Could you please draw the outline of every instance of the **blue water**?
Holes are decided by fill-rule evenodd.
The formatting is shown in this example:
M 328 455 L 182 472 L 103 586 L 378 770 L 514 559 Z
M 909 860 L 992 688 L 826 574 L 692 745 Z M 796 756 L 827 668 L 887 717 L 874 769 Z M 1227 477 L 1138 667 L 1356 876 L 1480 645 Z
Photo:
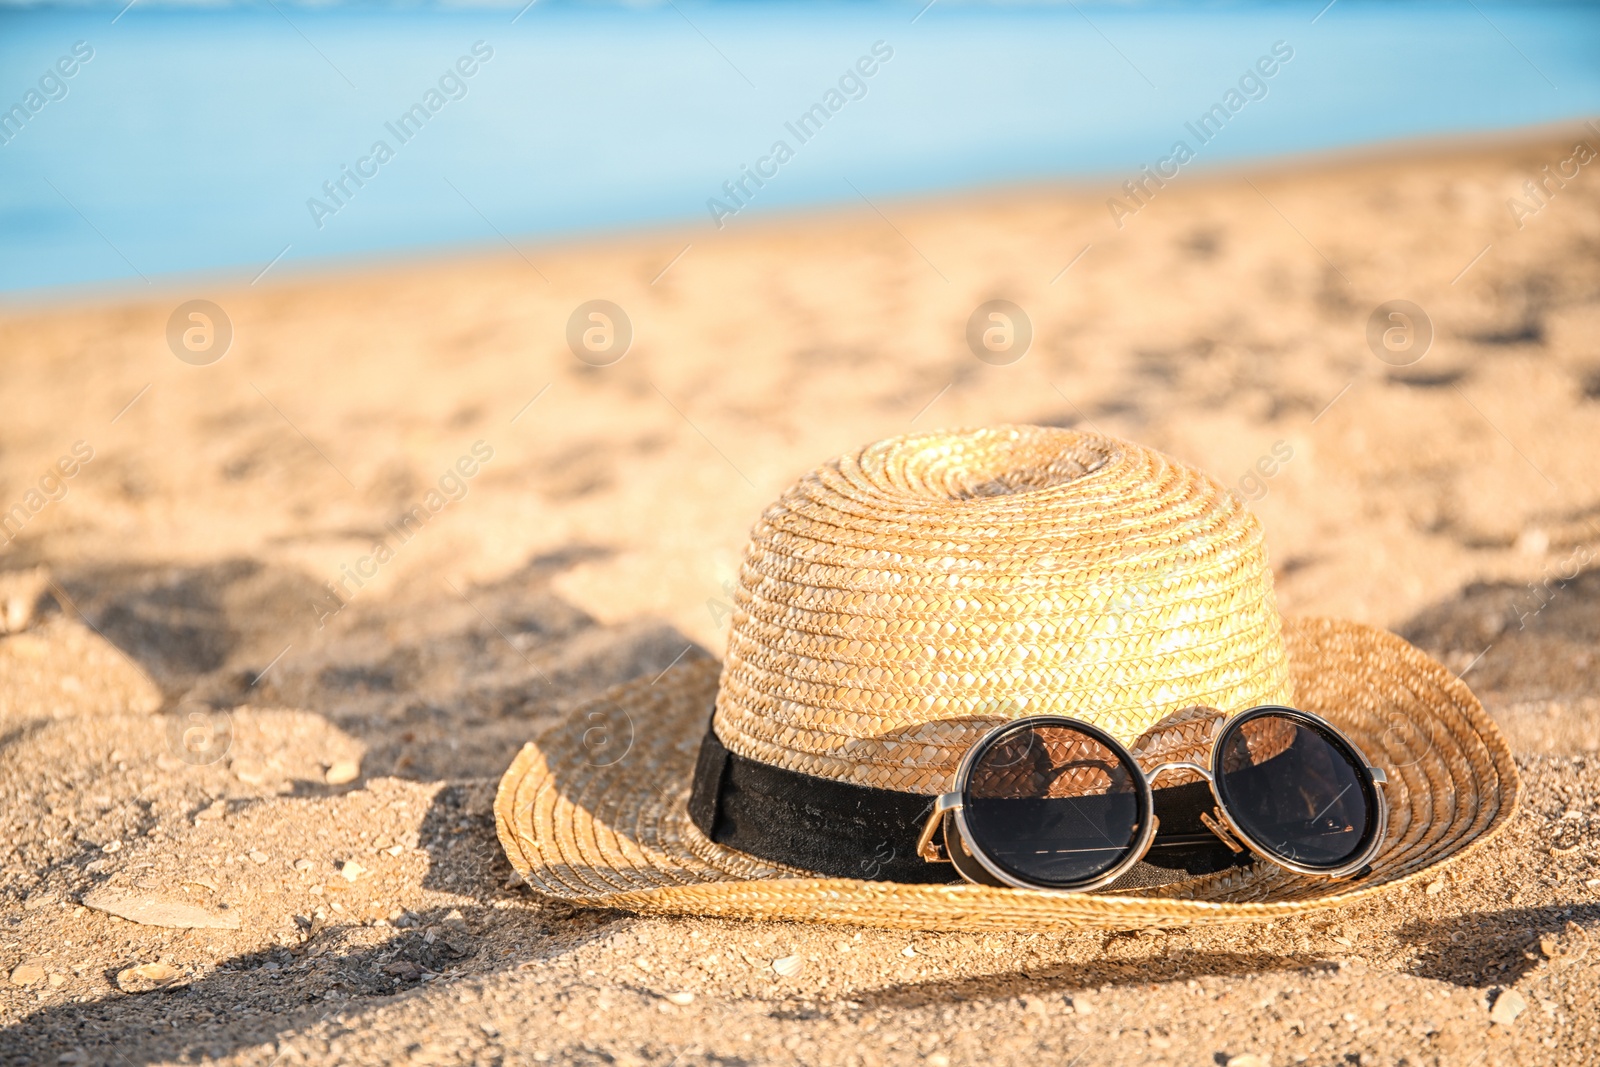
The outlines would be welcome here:
M 847 5 L 694 2 L 626 7 L 545 0 L 528 7 L 430 8 L 264 5 L 166 7 L 142 0 L 129 7 L 0 6 L 0 109 L 20 102 L 45 79 L 39 107 L 0 148 L 0 290 L 15 291 L 196 273 L 248 281 L 282 253 L 276 273 L 324 260 L 538 239 L 664 223 L 713 239 L 774 211 L 1058 176 L 1104 184 L 1107 194 L 1185 137 L 1197 151 L 1188 170 L 1276 154 L 1571 120 L 1600 113 L 1600 13 L 1591 5 L 1337 3 L 1317 17 L 1325 2 L 1189 6 L 953 4 L 858 3 Z M 1294 53 L 1206 145 L 1184 131 L 1281 40 Z M 804 142 L 787 128 L 878 43 L 893 54 L 847 87 L 822 128 Z M 404 141 L 386 126 L 425 96 L 462 56 L 474 74 L 447 81 L 421 130 Z M 46 76 L 82 40 L 94 55 L 67 79 Z M 722 185 L 758 163 L 771 177 L 731 198 Z M 327 195 L 323 186 L 359 164 L 370 176 Z M 769 151 L 779 139 L 793 152 L 780 166 Z M 379 164 L 370 152 L 381 139 L 393 157 Z

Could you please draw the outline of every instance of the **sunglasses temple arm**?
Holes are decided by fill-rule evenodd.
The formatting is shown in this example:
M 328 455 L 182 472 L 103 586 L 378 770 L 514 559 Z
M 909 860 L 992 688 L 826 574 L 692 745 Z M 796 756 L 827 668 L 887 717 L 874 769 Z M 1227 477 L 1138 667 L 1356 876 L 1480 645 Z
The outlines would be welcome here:
M 949 862 L 935 839 L 946 813 L 961 808 L 961 793 L 944 793 L 937 798 L 919 837 L 916 850 L 918 856 L 928 862 Z

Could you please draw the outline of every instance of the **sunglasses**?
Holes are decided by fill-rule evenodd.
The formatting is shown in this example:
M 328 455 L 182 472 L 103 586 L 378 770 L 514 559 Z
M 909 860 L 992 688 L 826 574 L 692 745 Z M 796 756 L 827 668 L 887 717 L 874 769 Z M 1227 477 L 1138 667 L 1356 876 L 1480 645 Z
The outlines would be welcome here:
M 1230 718 L 1213 739 L 1208 766 L 1186 761 L 1164 763 L 1145 773 L 1122 743 L 1091 724 L 1061 716 L 1033 716 L 996 726 L 967 752 L 958 770 L 953 791 L 939 796 L 919 838 L 917 854 L 929 862 L 952 862 L 963 877 L 978 884 L 1076 892 L 1107 886 L 1128 874 L 1154 847 L 1183 848 L 1194 842 L 1159 840 L 1153 781 L 1176 771 L 1209 783 L 1211 811 L 1199 813 L 1199 824 L 1235 855 L 1245 852 L 1297 873 L 1337 878 L 1363 874 L 1387 830 L 1386 776 L 1346 737 L 1318 715 L 1283 706 L 1260 706 Z

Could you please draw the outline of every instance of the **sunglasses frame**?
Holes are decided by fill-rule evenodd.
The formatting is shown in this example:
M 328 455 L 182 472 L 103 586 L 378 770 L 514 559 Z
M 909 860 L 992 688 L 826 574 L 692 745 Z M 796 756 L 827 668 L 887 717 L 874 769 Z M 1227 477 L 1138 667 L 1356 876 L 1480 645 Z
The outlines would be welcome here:
M 948 815 L 954 817 L 960 845 L 982 868 L 1007 886 L 1038 891 L 1072 893 L 1091 891 L 1113 883 L 1147 855 L 1158 831 L 1159 821 L 1155 815 L 1152 783 L 1161 775 L 1176 770 L 1194 771 L 1208 783 L 1215 803 L 1212 816 L 1202 815 L 1202 821 L 1230 850 L 1250 852 L 1258 858 L 1295 873 L 1341 880 L 1364 872 L 1387 836 L 1386 773 L 1372 764 L 1364 752 L 1327 720 L 1313 713 L 1281 705 L 1258 705 L 1219 722 L 1214 732 L 1206 767 L 1190 761 L 1163 762 L 1146 772 L 1126 747 L 1095 725 L 1061 715 L 1030 716 L 996 725 L 969 748 L 956 772 L 953 790 L 938 796 L 917 843 L 917 854 L 927 862 L 955 862 L 943 853 L 935 840 Z M 1001 868 L 977 842 L 966 819 L 965 796 L 977 759 L 1002 736 L 1014 730 L 1050 725 L 1071 728 L 1106 746 L 1124 765 L 1136 769 L 1137 798 L 1140 814 L 1139 832 L 1125 857 L 1094 879 L 1069 886 L 1047 886 L 1027 882 Z M 1273 715 L 1316 728 L 1349 754 L 1373 803 L 1375 824 L 1369 842 L 1356 856 L 1334 868 L 1307 866 L 1274 855 L 1239 826 L 1227 809 L 1218 784 L 1220 761 L 1225 743 L 1245 723 Z

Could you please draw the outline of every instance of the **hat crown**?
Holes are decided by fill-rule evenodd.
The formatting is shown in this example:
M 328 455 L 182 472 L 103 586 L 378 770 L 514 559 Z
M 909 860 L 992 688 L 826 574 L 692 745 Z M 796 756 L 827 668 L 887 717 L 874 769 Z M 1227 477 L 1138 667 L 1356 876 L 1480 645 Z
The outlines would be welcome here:
M 735 753 L 792 770 L 882 788 L 934 794 L 948 788 L 963 754 L 994 724 L 1027 715 L 1062 714 L 1094 723 L 1129 745 L 1170 714 L 1200 705 L 1227 713 L 1292 699 L 1290 676 L 1260 525 L 1240 501 L 1208 476 L 1155 451 L 1109 437 L 1056 428 L 1005 426 L 895 437 L 838 458 L 806 476 L 767 509 L 755 526 L 742 568 L 714 723 L 720 738 Z

